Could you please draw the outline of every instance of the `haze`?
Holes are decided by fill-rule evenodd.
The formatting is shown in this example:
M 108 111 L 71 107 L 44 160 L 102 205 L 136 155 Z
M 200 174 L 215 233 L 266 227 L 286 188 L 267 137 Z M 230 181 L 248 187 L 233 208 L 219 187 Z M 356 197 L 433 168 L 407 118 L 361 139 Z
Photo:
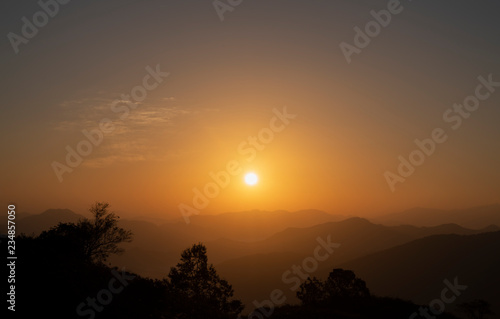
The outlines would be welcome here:
M 321 318 L 423 318 L 456 319 L 499 318 L 500 218 L 500 1 L 329 0 L 182 0 L 111 0 L 89 1 L 49 0 L 23 1 L 5 0 L 1 3 L 3 39 L 1 43 L 0 203 L 8 211 L 0 221 L 0 243 L 7 243 L 7 308 L 22 318 L 188 318 L 192 319 Z
M 358 54 L 352 54 L 349 64 L 339 44 L 343 42 L 354 45 L 355 26 L 362 28 L 373 19 L 369 11 L 387 8 L 387 1 L 326 2 L 322 1 L 246 1 L 224 14 L 222 22 L 211 2 L 111 1 L 73 2 L 61 6 L 59 12 L 27 43 L 20 44 L 16 55 L 7 36 L 2 43 L 2 165 L 2 203 L 16 202 L 21 210 L 37 214 L 49 208 L 68 208 L 83 213 L 94 200 L 107 200 L 120 215 L 170 219 L 181 218 L 179 204 L 193 205 L 193 188 L 201 189 L 212 180 L 209 174 L 225 170 L 227 162 L 234 159 L 242 166 L 242 174 L 231 177 L 231 182 L 200 211 L 200 215 L 256 209 L 293 211 L 312 208 L 328 212 L 364 216 L 401 211 L 418 206 L 439 209 L 457 209 L 498 203 L 500 172 L 496 167 L 500 161 L 499 92 L 494 92 L 455 130 L 442 118 L 445 112 L 474 92 L 481 76 L 500 82 L 497 3 L 489 1 L 479 4 L 462 1 L 433 3 L 420 1 L 400 4 L 404 9 Z M 383 174 L 388 171 L 398 175 L 399 155 L 407 159 L 417 147 L 413 140 L 431 138 L 434 128 L 442 128 L 448 138 L 403 182 L 396 182 L 394 193 Z M 93 131 L 105 117 L 116 127 L 76 166 L 59 180 L 52 163 L 66 164 L 67 146 L 76 150 L 78 143 L 86 138 L 81 130 Z M 250 160 L 237 147 L 268 126 L 275 108 L 281 111 L 285 108 L 296 117 Z M 166 75 L 127 115 L 123 104 L 111 108 L 114 102 L 128 96 L 157 65 Z M 3 30 L 21 35 L 22 16 L 30 17 L 40 9 L 36 3 L 4 2 L 10 14 L 2 19 Z M 259 184 L 249 189 L 243 182 L 243 172 L 258 172 Z

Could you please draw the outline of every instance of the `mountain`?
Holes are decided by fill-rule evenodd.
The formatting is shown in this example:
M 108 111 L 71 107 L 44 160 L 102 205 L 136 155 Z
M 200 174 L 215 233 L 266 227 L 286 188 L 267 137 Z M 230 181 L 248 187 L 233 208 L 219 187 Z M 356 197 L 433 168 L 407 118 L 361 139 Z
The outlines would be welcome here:
M 396 296 L 400 298 L 411 300 L 416 303 L 428 305 L 430 301 L 440 297 L 442 289 L 446 287 L 443 281 L 446 279 L 453 283 L 455 276 L 460 285 L 466 285 L 467 289 L 457 298 L 456 302 L 446 306 L 448 311 L 454 308 L 458 303 L 478 298 L 489 301 L 494 306 L 493 310 L 498 316 L 500 312 L 500 276 L 498 272 L 500 268 L 500 231 L 495 232 L 464 236 L 460 235 L 437 235 L 424 238 L 337 265 L 341 268 L 353 270 L 359 277 L 365 280 L 372 293 L 382 296 Z M 320 269 L 317 274 L 325 276 L 329 270 L 325 269 Z
M 341 243 L 342 247 L 337 252 L 336 257 L 343 260 L 350 259 L 416 239 L 435 234 L 475 234 L 490 231 L 500 230 L 500 228 L 494 226 L 480 230 L 470 230 L 454 224 L 450 224 L 433 227 L 395 226 L 390 227 L 374 224 L 365 219 L 356 217 L 337 222 L 331 222 L 309 227 L 297 228 L 289 228 L 261 241 L 246 243 L 224 239 L 206 242 L 214 262 L 218 262 L 220 256 L 231 256 L 235 258 L 258 253 L 291 252 L 303 255 L 309 255 L 317 245 L 317 238 L 321 238 L 326 241 L 329 236 L 333 242 Z
M 77 222 L 81 218 L 85 216 L 77 214 L 72 211 L 68 209 L 49 209 L 39 214 L 35 214 L 31 215 L 25 213 L 22 215 L 26 217 L 19 216 L 16 219 L 16 230 L 17 234 L 24 233 L 29 235 L 32 234 L 39 235 L 42 231 L 47 230 L 56 225 L 60 222 L 64 223 L 69 222 Z M 0 225 L 1 229 L 6 229 L 6 224 L 4 223 Z
M 119 265 L 120 270 L 122 267 L 128 271 L 132 271 L 146 277 L 162 279 L 168 275 L 170 268 L 178 263 L 180 259 L 180 253 L 165 252 L 141 247 L 126 247 L 130 245 L 123 245 L 126 250 L 124 254 L 110 256 L 107 262 L 113 265 Z
M 500 230 L 500 226 L 492 225 L 479 229 L 471 229 L 465 228 L 456 224 L 451 223 L 449 224 L 444 224 L 436 226 L 426 227 L 419 227 L 407 225 L 395 226 L 389 227 L 398 232 L 402 232 L 413 235 L 418 237 L 434 235 L 439 234 L 450 234 L 467 235 L 499 231 Z
M 27 212 L 16 212 L 16 219 L 21 219 L 32 215 L 31 213 Z
M 274 289 L 283 290 L 288 302 L 295 302 L 295 291 L 290 290 L 298 277 L 296 267 L 307 268 L 315 268 L 311 275 L 326 276 L 331 269 L 370 256 L 438 234 L 470 235 L 500 230 L 498 226 L 490 226 L 486 228 L 473 230 L 451 223 L 430 227 L 380 225 L 359 217 L 349 218 L 331 215 L 318 211 L 309 210 L 296 212 L 277 211 L 273 212 L 255 211 L 207 216 L 194 216 L 189 225 L 184 222 L 167 222 L 160 225 L 152 222 L 140 220 L 120 219 L 119 225 L 134 232 L 133 243 L 124 244 L 125 254 L 118 256 L 111 256 L 109 263 L 143 275 L 162 279 L 179 260 L 181 252 L 195 243 L 202 242 L 207 246 L 209 262 L 215 264 L 218 273 L 233 285 L 236 295 L 251 308 L 252 300 L 265 300 Z M 69 210 L 52 210 L 18 219 L 18 229 L 30 233 L 38 233 L 62 222 L 74 222 L 84 217 Z M 340 244 L 326 260 L 317 262 L 317 267 L 310 263 L 321 242 L 330 242 Z M 418 258 L 426 260 L 425 249 L 421 247 L 414 252 Z M 405 257 L 400 260 L 395 256 L 387 260 L 397 265 L 404 262 Z M 370 281 L 374 286 L 375 292 L 379 291 L 379 283 Z M 400 292 L 394 287 L 395 294 Z M 424 290 L 423 295 L 429 296 Z M 380 294 L 386 293 L 380 289 Z
M 434 227 L 397 226 L 393 227 L 373 224 L 363 218 L 352 218 L 341 222 L 327 223 L 307 228 L 298 228 L 288 229 L 260 242 L 254 243 L 253 251 L 258 251 L 259 253 L 238 257 L 237 253 L 228 251 L 227 245 L 223 248 L 235 258 L 217 264 L 216 268 L 222 276 L 228 280 L 245 303 L 250 306 L 253 300 L 258 300 L 275 289 L 281 289 L 289 302 L 296 301 L 295 292 L 291 290 L 293 278 L 299 278 L 299 273 L 285 275 L 286 283 L 282 279 L 286 271 L 294 271 L 293 267 L 299 266 L 303 268 L 317 268 L 309 273 L 313 275 L 324 275 L 339 265 L 370 254 L 407 243 L 417 239 L 442 232 L 448 234 L 477 234 L 482 230 L 469 230 L 456 225 L 445 225 Z M 315 256 L 315 250 L 319 245 L 318 238 L 322 240 L 340 244 L 329 258 L 323 261 L 317 261 L 317 267 L 311 259 Z M 207 242 L 208 256 L 214 255 L 214 248 Z M 249 283 L 259 282 L 259 287 L 250 287 Z M 274 267 L 269 267 L 270 263 Z
M 125 245 L 126 250 L 123 255 L 112 258 L 113 263 L 127 267 L 138 266 L 136 259 L 146 260 L 137 268 L 130 268 L 136 272 L 150 276 L 160 278 L 166 274 L 164 270 L 156 272 L 160 262 L 163 267 L 172 267 L 178 260 L 167 256 L 179 256 L 182 251 L 195 243 L 204 242 L 209 252 L 208 256 L 211 263 L 218 264 L 228 260 L 258 254 L 267 254 L 289 252 L 298 256 L 306 256 L 312 252 L 318 244 L 317 237 L 327 240 L 329 235 L 339 243 L 343 243 L 336 256 L 340 260 L 345 261 L 429 235 L 450 233 L 461 234 L 471 234 L 481 232 L 477 230 L 468 230 L 456 225 L 445 225 L 431 228 L 425 227 L 402 226 L 390 227 L 379 225 L 375 225 L 364 219 L 358 218 L 351 218 L 343 221 L 326 223 L 305 228 L 289 228 L 273 235 L 266 239 L 253 242 L 246 242 L 220 237 L 228 234 L 221 234 L 215 230 L 207 223 L 204 227 L 192 224 L 188 225 L 184 223 L 176 224 L 170 223 L 159 226 L 148 222 L 142 221 L 120 220 L 121 227 L 132 230 L 134 237 L 132 243 Z M 149 258 L 151 251 L 155 251 L 164 258 Z
M 493 205 L 483 206 L 464 209 L 448 210 L 444 210 L 424 208 L 419 207 L 411 209 L 398 213 L 391 214 L 371 219 L 373 222 L 388 225 L 398 225 L 433 226 L 449 223 L 454 223 L 467 228 L 477 229 L 487 227 L 493 224 L 500 227 L 500 203 Z
M 276 233 L 291 227 L 308 227 L 329 222 L 339 221 L 348 218 L 342 215 L 332 215 L 322 211 L 316 210 L 303 210 L 294 212 L 282 211 L 275 211 L 271 212 L 265 211 L 255 210 L 251 211 L 226 213 L 217 215 L 201 215 L 190 217 L 190 226 L 197 226 L 209 229 L 220 238 L 224 238 L 233 239 L 241 241 L 251 241 L 262 240 Z
M 469 230 L 456 225 L 444 225 L 433 227 L 398 226 L 394 227 L 373 224 L 362 218 L 352 218 L 343 221 L 327 223 L 304 228 L 289 228 L 265 239 L 253 242 L 245 242 L 224 238 L 208 227 L 182 224 L 165 224 L 160 226 L 143 221 L 120 220 L 120 226 L 131 230 L 134 234 L 132 243 L 125 245 L 126 250 L 124 254 L 111 259 L 115 264 L 123 266 L 137 265 L 136 259 L 148 258 L 149 252 L 156 251 L 159 256 L 166 256 L 162 259 L 156 258 L 145 259 L 140 268 L 131 268 L 136 272 L 161 279 L 165 274 L 164 269 L 157 273 L 158 263 L 168 268 L 172 266 L 178 261 L 167 256 L 179 256 L 182 251 L 195 243 L 204 242 L 209 252 L 208 256 L 211 263 L 218 264 L 228 260 L 258 254 L 267 254 L 287 252 L 300 256 L 308 256 L 318 244 L 317 237 L 327 240 L 329 234 L 331 239 L 341 244 L 341 248 L 336 253 L 336 259 L 345 261 L 416 239 L 435 234 L 474 234 L 489 230 Z

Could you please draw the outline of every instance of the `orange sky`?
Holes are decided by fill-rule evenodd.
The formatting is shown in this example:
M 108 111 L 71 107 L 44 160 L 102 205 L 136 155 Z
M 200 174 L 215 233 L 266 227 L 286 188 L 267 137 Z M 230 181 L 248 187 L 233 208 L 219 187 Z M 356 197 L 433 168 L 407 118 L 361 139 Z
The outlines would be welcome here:
M 237 161 L 243 172 L 254 171 L 259 175 L 259 184 L 251 188 L 243 183 L 243 175 L 232 176 L 229 183 L 200 213 L 215 213 L 255 209 L 270 210 L 315 208 L 334 213 L 369 215 L 420 206 L 449 209 L 496 203 L 500 193 L 499 146 L 500 89 L 483 102 L 455 131 L 443 118 L 443 113 L 475 92 L 480 76 L 500 81 L 499 46 L 490 39 L 499 37 L 488 23 L 499 23 L 487 6 L 480 8 L 483 21 L 463 20 L 441 7 L 430 8 L 424 4 L 408 7 L 348 65 L 338 45 L 343 41 L 353 42 L 353 27 L 370 21 L 369 10 L 382 8 L 384 4 L 339 5 L 316 2 L 307 6 L 293 1 L 283 5 L 244 4 L 221 23 L 212 7 L 199 4 L 161 5 L 157 2 L 120 4 L 111 0 L 105 4 L 80 4 L 67 8 L 16 55 L 7 41 L 2 44 L 4 112 L 2 119 L 2 203 L 15 202 L 21 211 L 37 213 L 49 208 L 69 208 L 82 213 L 96 200 L 109 201 L 114 210 L 125 216 L 140 215 L 180 219 L 179 204 L 193 206 L 193 187 L 201 190 L 211 181 L 210 172 L 225 171 L 228 161 Z M 413 140 L 430 138 L 434 128 L 442 128 L 448 137 L 403 183 L 396 183 L 394 193 L 383 175 L 387 170 L 397 174 L 400 155 L 407 159 L 417 147 Z M 115 126 L 71 172 L 64 173 L 60 182 L 53 168 L 54 161 L 66 166 L 67 146 L 74 149 L 86 138 L 81 130 L 94 131 L 103 119 Z M 272 126 L 269 121 L 285 108 L 296 116 L 275 132 L 261 151 L 246 143 L 238 152 L 238 146 Z M 148 94 L 141 102 L 129 105 L 127 113 L 115 102 L 142 90 Z M 20 5 L 10 16 L 21 17 L 37 8 Z M 6 20 L 10 31 L 20 29 L 20 19 Z M 156 67 L 169 76 L 151 76 Z M 457 11 L 466 13 L 470 8 L 463 4 Z M 256 157 L 249 160 L 250 148 L 255 150 Z

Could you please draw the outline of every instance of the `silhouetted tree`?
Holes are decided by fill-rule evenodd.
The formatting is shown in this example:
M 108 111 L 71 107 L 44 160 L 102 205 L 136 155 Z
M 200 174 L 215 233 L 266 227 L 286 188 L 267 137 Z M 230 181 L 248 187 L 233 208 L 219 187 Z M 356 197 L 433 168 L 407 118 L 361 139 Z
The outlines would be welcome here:
M 93 217 L 92 219 L 85 218 L 80 220 L 76 223 L 61 223 L 47 231 L 42 232 L 39 239 L 46 240 L 57 239 L 58 243 L 64 245 L 71 254 L 78 256 L 86 262 L 103 263 L 110 254 L 117 254 L 123 252 L 123 249 L 119 248 L 118 244 L 131 241 L 132 235 L 131 231 L 118 227 L 118 216 L 108 210 L 110 204 L 103 202 L 96 202 L 89 210 Z M 59 241 L 62 238 L 66 240 L 63 242 Z
M 84 229 L 88 230 L 90 234 L 90 239 L 85 247 L 85 253 L 91 260 L 99 262 L 105 261 L 110 254 L 118 254 L 123 252 L 123 249 L 118 247 L 118 244 L 124 242 L 131 242 L 132 232 L 119 227 L 117 226 L 119 217 L 113 213 L 108 211 L 109 203 L 97 202 L 89 209 L 94 218 L 91 220 L 85 219 L 77 224 Z
M 468 318 L 473 319 L 482 319 L 489 315 L 493 314 L 490 308 L 491 307 L 490 303 L 484 300 L 480 299 L 476 299 L 469 302 L 463 302 L 458 305 L 458 307 Z
M 353 271 L 349 270 L 344 270 L 339 268 L 333 270 L 329 275 L 325 283 L 325 292 L 331 297 L 365 298 L 370 296 L 369 289 L 366 287 L 366 283 L 361 279 L 356 277 Z
M 213 266 L 208 264 L 207 251 L 205 246 L 201 244 L 196 244 L 182 252 L 181 256 L 181 260 L 176 267 L 172 267 L 168 277 L 170 281 L 168 284 L 169 290 L 169 294 L 173 300 L 173 312 L 180 318 L 235 318 L 244 309 L 240 300 L 231 300 L 234 294 L 232 287 L 227 281 L 220 278 Z
M 335 305 L 348 306 L 370 297 L 370 293 L 364 281 L 356 277 L 353 271 L 341 269 L 334 269 L 329 275 L 326 281 L 322 282 L 315 278 L 309 278 L 301 285 L 297 294 L 298 299 L 306 306 L 315 305 Z
M 301 300 L 303 305 L 309 306 L 316 305 L 325 301 L 326 294 L 324 290 L 324 283 L 320 281 L 315 277 L 310 277 L 303 283 L 302 283 L 297 294 L 298 299 Z

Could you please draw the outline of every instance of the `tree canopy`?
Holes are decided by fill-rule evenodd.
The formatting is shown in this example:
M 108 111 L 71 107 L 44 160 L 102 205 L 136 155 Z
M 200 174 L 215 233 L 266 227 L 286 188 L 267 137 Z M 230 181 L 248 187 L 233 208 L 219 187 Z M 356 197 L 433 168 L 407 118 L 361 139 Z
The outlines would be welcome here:
M 41 240 L 58 241 L 58 245 L 64 245 L 69 253 L 82 259 L 86 262 L 101 263 L 105 262 L 109 255 L 122 253 L 123 249 L 118 246 L 122 242 L 130 242 L 132 238 L 132 232 L 119 227 L 118 224 L 119 217 L 113 213 L 109 211 L 109 204 L 104 202 L 96 202 L 89 210 L 93 218 L 92 219 L 84 218 L 75 223 L 61 223 L 47 231 L 42 232 L 40 236 Z M 64 237 L 64 241 L 57 240 Z
M 170 296 L 175 299 L 173 303 L 174 307 L 174 313 L 179 313 L 181 318 L 235 318 L 243 309 L 242 301 L 232 299 L 234 292 L 231 285 L 225 280 L 220 278 L 212 264 L 208 264 L 207 249 L 203 244 L 196 244 L 182 252 L 181 257 L 181 261 L 174 267 L 172 267 L 168 277 L 169 281 L 168 284 Z
M 356 276 L 351 270 L 346 270 L 338 268 L 333 270 L 325 281 L 321 281 L 314 277 L 312 278 L 308 278 L 300 287 L 297 296 L 304 306 L 311 305 L 333 304 L 347 301 L 345 300 L 353 301 L 370 297 L 370 293 L 364 281 Z

